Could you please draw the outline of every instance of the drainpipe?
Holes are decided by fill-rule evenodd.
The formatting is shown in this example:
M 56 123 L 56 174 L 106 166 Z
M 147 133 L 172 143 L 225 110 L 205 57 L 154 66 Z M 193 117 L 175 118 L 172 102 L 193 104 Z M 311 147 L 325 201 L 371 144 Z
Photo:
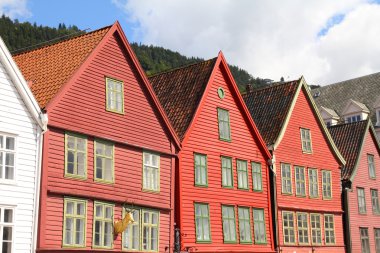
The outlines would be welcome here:
M 175 235 L 174 244 L 174 252 L 179 253 L 180 251 L 180 244 L 181 246 L 180 237 L 180 229 L 177 227 L 175 228 L 175 232 L 174 237 Z
M 277 195 L 277 188 L 276 181 L 277 177 L 275 165 L 275 160 L 274 155 L 272 150 L 270 150 L 272 155 L 272 159 L 268 161 L 268 163 L 271 173 L 270 172 L 270 177 L 272 180 L 271 187 L 272 207 L 273 226 L 274 232 L 274 243 L 276 251 L 279 252 L 279 248 L 278 247 L 279 243 L 279 238 L 278 223 L 277 225 L 278 220 Z
M 38 150 L 36 166 L 35 179 L 36 184 L 35 191 L 34 213 L 33 230 L 33 234 L 31 252 L 32 253 L 36 252 L 37 245 L 38 227 L 39 210 L 40 194 L 41 175 L 42 169 L 42 164 L 43 142 L 43 137 L 47 129 L 48 117 L 46 113 L 41 113 L 40 115 L 40 119 L 42 123 L 42 129 L 38 128 L 37 135 L 38 136 L 36 136 L 39 141 L 37 149 Z
M 344 228 L 345 234 L 344 232 L 344 237 L 346 248 L 346 252 L 348 253 L 352 253 L 351 233 L 350 228 L 350 219 L 349 200 L 349 192 L 353 192 L 351 188 L 352 184 L 350 181 L 342 181 L 343 190 L 342 195 L 342 200 L 344 211 L 343 222 L 344 220 Z

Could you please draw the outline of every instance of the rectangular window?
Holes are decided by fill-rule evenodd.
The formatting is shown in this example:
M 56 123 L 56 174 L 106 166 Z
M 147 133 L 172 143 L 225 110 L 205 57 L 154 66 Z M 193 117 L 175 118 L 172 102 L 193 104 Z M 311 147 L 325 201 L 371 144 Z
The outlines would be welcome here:
M 4 134 L 0 134 L 0 180 L 15 180 L 15 166 L 16 146 L 16 138 L 12 136 L 9 136 Z
M 253 162 L 251 164 L 252 168 L 252 172 L 253 190 L 256 191 L 261 191 L 263 190 L 262 185 L 262 168 L 261 163 Z
M 297 213 L 297 220 L 298 238 L 299 244 L 309 244 L 308 225 L 308 218 L 307 213 Z
M 113 238 L 113 212 L 114 206 L 111 204 L 96 202 L 94 204 L 94 216 L 93 239 L 93 248 L 112 248 Z
M 330 244 L 335 244 L 335 235 L 334 220 L 334 216 L 331 214 L 327 214 L 325 215 L 324 216 L 325 237 L 325 242 L 327 245 Z
M 195 203 L 195 214 L 196 234 L 196 241 L 199 242 L 211 242 L 210 224 L 209 213 L 209 205 L 207 204 L 199 203 Z
M 238 189 L 248 189 L 248 176 L 247 161 L 241 160 L 236 160 L 237 166 L 238 185 Z
M 123 233 L 124 238 L 123 239 L 123 249 L 132 250 L 140 250 L 140 224 L 141 226 L 140 219 L 140 211 L 139 209 L 135 209 L 134 211 L 133 209 L 133 216 L 134 222 L 129 224 L 126 229 Z M 125 213 L 125 211 L 123 215 L 127 215 Z
M 70 133 L 66 133 L 65 136 L 65 176 L 82 178 L 86 178 L 87 166 L 87 138 L 82 136 Z
M 218 109 L 218 115 L 219 133 L 219 139 L 222 140 L 230 141 L 231 139 L 230 128 L 230 124 L 229 111 L 219 108 Z
M 63 245 L 73 247 L 84 247 L 85 245 L 86 216 L 87 210 L 86 212 L 87 206 L 87 201 L 78 199 L 64 198 L 64 220 L 63 229 L 64 233 L 63 237 Z
M 283 211 L 282 213 L 283 223 L 283 236 L 284 244 L 295 244 L 295 238 L 294 219 L 294 213 L 292 212 Z
M 361 116 L 359 115 L 353 115 L 355 116 L 346 117 L 346 123 L 351 123 L 361 121 Z
M 331 177 L 331 171 L 323 170 L 322 173 L 322 183 L 323 199 L 330 199 L 332 198 L 332 194 Z
M 95 169 L 96 167 L 95 176 L 95 181 L 101 181 L 111 183 L 115 182 L 114 181 L 114 145 L 109 143 L 98 140 L 96 140 L 95 143 Z
M 362 214 L 366 213 L 366 209 L 365 194 L 364 188 L 357 188 L 358 205 L 359 214 L 360 213 Z
M 362 251 L 360 252 L 365 253 L 370 253 L 369 237 L 368 232 L 368 228 L 360 228 L 361 247 Z
M 10 253 L 14 251 L 13 247 L 14 235 L 15 231 L 14 230 L 14 208 L 10 207 L 0 206 L 0 235 L 2 235 L 0 238 L 0 252 L 5 253 Z
M 305 168 L 303 167 L 295 166 L 295 174 L 296 192 L 296 196 L 306 196 L 305 183 Z
M 253 209 L 254 228 L 254 232 L 255 244 L 265 244 L 266 242 L 266 230 L 264 213 L 264 209 Z
M 376 178 L 376 173 L 375 169 L 374 156 L 372 155 L 367 155 L 368 160 L 369 176 L 371 178 Z
M 222 210 L 223 228 L 224 242 L 236 242 L 236 234 L 235 215 L 235 210 L 233 206 L 222 206 Z
M 312 244 L 315 245 L 320 245 L 322 242 L 321 233 L 321 229 L 320 214 L 310 214 L 311 233 L 312 239 Z
M 251 243 L 252 241 L 251 233 L 250 214 L 250 209 L 246 207 L 239 207 L 238 210 L 239 225 L 240 243 Z
M 312 151 L 311 136 L 310 131 L 309 129 L 305 129 L 301 128 L 301 133 L 302 151 L 304 152 L 311 153 Z
M 380 209 L 378 195 L 378 190 L 372 189 L 371 190 L 372 207 L 372 209 L 374 214 L 380 214 Z
M 194 158 L 195 176 L 195 185 L 198 186 L 206 186 L 208 185 L 208 181 L 207 162 L 207 156 L 202 154 L 194 154 Z
M 282 193 L 287 194 L 292 194 L 292 183 L 291 168 L 290 164 L 281 163 L 281 169 L 282 187 Z
M 309 182 L 309 196 L 312 198 L 316 198 L 319 196 L 318 187 L 318 170 L 316 169 L 310 169 L 308 170 Z
M 222 171 L 222 186 L 228 188 L 232 188 L 233 186 L 233 177 L 232 162 L 232 158 L 228 157 L 221 157 Z
M 122 81 L 117 80 L 109 78 L 106 78 L 106 110 L 114 112 L 123 114 L 124 112 L 124 85 Z
M 155 191 L 159 191 L 160 189 L 160 156 L 157 154 L 155 154 L 147 152 L 143 152 L 143 189 L 146 190 Z
M 375 245 L 376 253 L 380 253 L 380 230 L 379 228 L 375 228 L 374 231 L 375 241 Z
M 158 251 L 158 230 L 159 218 L 159 214 L 157 211 L 153 211 L 143 210 L 142 213 L 143 216 L 142 221 L 142 234 L 143 232 L 142 241 L 142 247 L 143 251 Z

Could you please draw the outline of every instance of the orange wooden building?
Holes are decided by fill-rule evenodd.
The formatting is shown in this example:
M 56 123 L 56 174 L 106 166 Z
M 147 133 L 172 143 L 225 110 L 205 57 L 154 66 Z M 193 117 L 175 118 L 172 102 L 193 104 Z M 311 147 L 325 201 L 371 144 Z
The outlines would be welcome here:
M 34 50 L 19 54 L 14 57 L 24 76 L 31 84 L 31 88 L 41 107 L 48 115 L 48 130 L 44 136 L 40 216 L 39 225 L 38 252 L 109 252 L 135 251 L 172 252 L 174 224 L 174 179 L 176 154 L 179 149 L 179 141 L 156 97 L 118 22 L 110 26 Z M 133 209 L 135 222 L 122 234 L 113 234 L 113 223 L 124 215 L 123 204 Z
M 334 143 L 318 111 L 310 94 L 309 88 L 303 77 L 298 80 L 275 84 L 269 87 L 257 90 L 247 89 L 247 93 L 243 96 L 254 121 L 257 125 L 273 157 L 273 168 L 275 173 L 271 174 L 274 187 L 273 191 L 275 227 L 276 235 L 276 247 L 279 252 L 344 252 L 345 248 L 343 232 L 341 190 L 341 169 L 345 162 Z
M 179 234 L 178 250 L 189 252 L 274 252 L 273 240 L 268 161 L 271 157 L 248 112 L 222 53 L 220 53 L 217 58 L 171 70 L 149 77 L 156 93 L 181 141 L 182 148 L 179 154 L 179 164 L 177 168 L 176 189 L 176 221 Z

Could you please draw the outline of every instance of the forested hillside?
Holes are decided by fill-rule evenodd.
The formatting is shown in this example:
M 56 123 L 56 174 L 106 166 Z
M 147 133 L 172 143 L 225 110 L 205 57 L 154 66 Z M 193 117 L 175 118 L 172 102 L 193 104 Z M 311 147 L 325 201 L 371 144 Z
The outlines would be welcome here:
M 75 25 L 66 27 L 66 24 L 59 24 L 57 28 L 38 25 L 36 23 L 32 24 L 28 22 L 19 22 L 17 19 L 13 20 L 3 15 L 0 19 L 0 35 L 12 53 L 17 53 L 35 48 L 49 43 L 53 43 L 84 32 L 79 30 L 79 28 Z M 135 43 L 131 43 L 132 47 L 136 54 L 143 68 L 146 72 L 149 75 L 166 70 L 201 61 L 203 60 L 202 58 L 186 57 L 177 52 L 172 51 L 161 47 L 144 45 Z M 267 81 L 260 78 L 255 78 L 245 70 L 238 67 L 230 65 L 231 71 L 241 91 L 245 91 L 245 84 L 251 84 L 257 88 L 267 85 Z

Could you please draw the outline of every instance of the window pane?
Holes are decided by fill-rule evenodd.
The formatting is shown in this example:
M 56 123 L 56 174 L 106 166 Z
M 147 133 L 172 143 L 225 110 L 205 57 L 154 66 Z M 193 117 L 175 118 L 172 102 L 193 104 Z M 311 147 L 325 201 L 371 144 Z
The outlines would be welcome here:
M 195 175 L 195 185 L 206 186 L 207 186 L 208 181 L 207 176 L 207 159 L 206 155 L 199 154 L 195 154 L 194 157 Z
M 6 149 L 11 150 L 15 150 L 15 138 L 13 137 L 6 137 Z

